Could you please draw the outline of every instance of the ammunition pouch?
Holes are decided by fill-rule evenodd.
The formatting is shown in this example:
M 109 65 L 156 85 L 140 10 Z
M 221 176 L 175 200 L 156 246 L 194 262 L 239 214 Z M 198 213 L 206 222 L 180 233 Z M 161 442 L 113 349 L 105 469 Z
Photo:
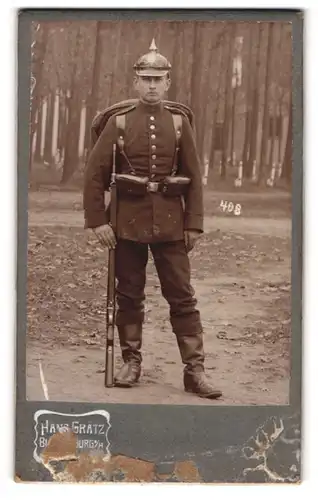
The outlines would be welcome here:
M 167 176 L 162 182 L 162 187 L 161 191 L 165 196 L 169 197 L 173 197 L 182 196 L 186 194 L 191 180 L 189 177 L 181 176 Z
M 116 184 L 117 192 L 123 195 L 138 196 L 145 196 L 148 190 L 147 188 L 149 179 L 148 177 L 140 177 L 136 175 L 128 174 L 116 174 Z

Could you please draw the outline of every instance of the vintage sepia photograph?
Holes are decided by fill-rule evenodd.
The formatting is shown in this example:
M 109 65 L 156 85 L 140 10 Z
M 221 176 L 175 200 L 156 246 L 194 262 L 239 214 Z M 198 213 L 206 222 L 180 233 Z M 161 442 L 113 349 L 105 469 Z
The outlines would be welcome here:
M 292 22 L 273 20 L 227 20 L 121 19 L 109 20 L 73 19 L 31 20 L 31 38 L 27 253 L 26 328 L 26 397 L 27 401 L 208 406 L 261 406 L 290 405 L 292 323 L 292 156 Z

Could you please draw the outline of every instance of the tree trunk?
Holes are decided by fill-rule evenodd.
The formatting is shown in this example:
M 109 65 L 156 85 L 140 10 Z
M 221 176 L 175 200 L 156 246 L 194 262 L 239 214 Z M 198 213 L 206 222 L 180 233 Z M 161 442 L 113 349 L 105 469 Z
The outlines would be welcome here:
M 217 87 L 215 103 L 214 112 L 213 122 L 212 135 L 210 153 L 209 158 L 209 162 L 210 168 L 213 168 L 214 164 L 215 149 L 216 141 L 216 133 L 218 121 L 218 117 L 220 101 L 220 93 L 222 81 L 223 70 L 224 52 L 223 43 L 220 44 L 219 51 L 219 57 L 218 66 L 219 70 L 217 74 Z M 225 38 L 224 36 L 223 42 Z
M 47 104 L 46 127 L 45 131 L 44 154 L 44 159 L 47 163 L 51 164 L 52 160 L 52 137 L 53 129 L 54 107 L 54 95 L 55 94 L 51 93 L 48 95 Z
M 61 184 L 65 184 L 70 180 L 76 169 L 78 165 L 78 152 L 79 134 L 80 112 L 80 102 L 77 95 L 76 91 L 73 85 L 73 92 L 72 90 L 68 101 L 69 101 L 67 106 L 68 112 L 68 121 L 65 132 L 66 136 L 65 152 L 62 176 L 61 180 Z
M 267 45 L 266 66 L 265 80 L 264 99 L 263 119 L 262 124 L 262 138 L 261 145 L 260 162 L 259 177 L 258 182 L 260 182 L 262 177 L 263 172 L 266 165 L 267 152 L 268 142 L 268 135 L 269 113 L 269 105 L 268 101 L 269 95 L 269 89 L 271 73 L 270 69 L 271 67 L 271 59 L 273 47 L 273 29 L 274 23 L 270 22 L 268 29 L 268 41 Z
M 271 110 L 269 114 L 269 142 L 270 140 L 269 164 L 270 168 L 274 166 L 275 161 L 275 150 L 277 134 L 277 89 L 278 85 L 277 78 L 276 57 L 277 51 L 273 51 L 272 56 L 271 68 L 270 72 L 272 76 L 272 82 L 274 85 L 272 99 L 272 101 L 269 106 Z M 273 27 L 273 39 L 275 39 L 274 35 L 275 31 L 275 27 Z
M 156 46 L 160 48 L 161 44 L 162 32 L 162 21 L 158 21 L 155 26 L 155 38 Z
M 292 49 L 290 44 L 288 42 L 288 47 L 285 53 L 287 52 L 289 56 L 289 80 L 288 107 L 288 126 L 286 142 L 285 150 L 284 159 L 282 167 L 282 177 L 286 179 L 290 183 L 292 179 L 292 157 L 293 135 L 292 131 L 293 121 L 293 116 L 292 103 L 293 105 L 292 96 Z
M 256 69 L 252 63 L 252 51 L 254 40 L 254 24 L 249 24 L 249 50 L 247 58 L 247 62 L 245 66 L 245 70 L 247 70 L 247 75 L 246 104 L 245 121 L 245 125 L 244 140 L 242 160 L 244 166 L 243 169 L 244 177 L 249 178 L 251 175 L 252 171 L 250 168 L 251 162 L 249 161 L 251 144 L 251 133 L 252 111 L 253 89 L 253 84 L 255 76 L 255 69 Z
M 257 139 L 258 126 L 259 118 L 259 98 L 260 76 L 261 49 L 261 44 L 262 30 L 261 23 L 258 23 L 258 36 L 257 45 L 256 60 L 255 71 L 253 81 L 253 89 L 251 123 L 251 131 L 250 152 L 248 164 L 248 172 L 251 173 L 253 168 L 253 162 L 256 161 Z
M 235 126 L 236 108 L 236 104 L 238 88 L 238 84 L 236 75 L 233 74 L 233 68 L 232 70 L 232 83 L 231 87 L 232 93 L 232 100 L 231 121 L 231 125 L 230 146 L 230 150 L 232 168 L 234 165 L 235 142 Z M 232 35 L 235 43 L 237 29 L 237 25 L 235 23 L 235 27 Z M 233 65 L 234 57 L 234 51 L 233 49 L 232 59 L 232 63 Z M 235 77 L 235 82 L 234 79 L 234 75 Z M 234 82 L 234 87 L 233 85 Z
M 133 74 L 132 69 L 132 65 L 135 61 L 134 60 L 132 64 L 133 45 L 134 47 L 135 38 L 133 26 L 135 22 L 130 22 L 126 28 L 125 37 L 126 42 L 125 45 L 125 73 L 123 78 L 124 86 L 123 84 L 124 90 L 125 99 L 127 99 L 131 96 L 132 92 L 132 76 Z
M 36 121 L 36 114 L 41 104 L 41 94 L 43 75 L 43 66 L 47 49 L 49 30 L 49 23 L 45 22 L 41 24 L 38 23 L 36 28 L 34 40 L 32 44 L 31 69 L 31 102 L 30 125 L 30 139 L 29 162 L 29 170 L 31 173 L 32 167 L 32 146 L 34 134 L 37 126 Z M 32 80 L 34 85 L 32 90 Z
M 41 139 L 42 119 L 42 100 L 39 100 L 39 106 L 37 112 L 35 116 L 36 122 L 35 133 L 36 131 L 36 139 L 34 155 L 34 162 L 40 162 L 41 160 Z
M 280 81 L 280 93 L 278 104 L 279 124 L 279 130 L 278 153 L 278 159 L 280 164 L 283 160 L 282 155 L 282 145 L 283 127 L 282 129 L 283 121 L 283 111 L 284 91 Z M 280 58 L 284 57 L 284 46 L 283 42 L 284 38 L 284 25 L 285 24 L 281 23 L 280 30 L 280 37 L 279 50 Z M 281 81 L 282 76 L 282 72 L 280 69 L 280 79 Z
M 292 176 L 292 105 L 291 98 L 290 96 L 289 111 L 288 128 L 284 159 L 282 167 L 282 177 L 286 179 L 289 182 L 291 182 Z
M 85 139 L 84 147 L 86 150 L 90 150 L 91 131 L 91 127 L 93 119 L 97 111 L 98 103 L 98 97 L 101 68 L 102 44 L 102 22 L 97 20 L 96 27 L 96 38 L 94 56 L 92 74 L 92 85 L 87 101 L 86 116 Z
M 226 73 L 225 85 L 224 108 L 224 131 L 222 157 L 221 177 L 224 178 L 226 177 L 226 165 L 228 148 L 230 127 L 231 117 L 231 97 L 232 75 L 232 65 L 234 45 L 234 40 L 236 28 L 236 23 L 231 23 L 230 31 L 229 36 L 229 45 L 227 62 Z
M 201 58 L 202 56 L 201 51 L 202 27 L 202 23 L 198 21 L 194 22 L 193 35 L 193 41 L 192 60 L 190 92 L 190 106 L 194 112 L 195 118 L 196 142 L 199 143 L 202 133 L 202 123 L 200 119 L 201 110 L 201 106 L 203 105 L 201 97 L 201 81 L 200 74 Z M 201 159 L 202 161 L 202 151 L 197 151 Z
M 177 84 L 179 80 L 181 63 L 182 51 L 182 46 L 181 41 L 182 33 L 181 29 L 182 23 L 178 22 L 173 23 L 175 31 L 173 56 L 172 63 L 171 80 L 171 84 L 170 88 L 168 92 L 168 99 L 174 101 L 178 101 L 178 86 Z
M 277 135 L 278 137 L 281 135 L 278 129 L 278 117 L 280 112 L 279 105 L 279 97 L 278 93 L 279 81 L 279 70 L 278 66 L 282 56 L 281 49 L 282 30 L 280 25 L 278 25 L 278 33 L 279 37 L 278 44 L 279 50 L 274 52 L 272 56 L 272 72 L 275 85 L 273 98 L 271 118 L 270 137 L 271 142 L 270 147 L 270 159 L 269 163 L 271 167 L 276 163 L 275 158 L 275 154 L 277 139 Z M 275 55 L 278 53 L 279 60 Z
M 78 150 L 80 115 L 80 102 L 76 90 L 76 80 L 77 66 L 81 37 L 81 31 L 79 27 L 78 32 L 77 30 L 75 52 L 73 58 L 73 65 L 71 74 L 71 78 L 69 94 L 66 101 L 66 108 L 68 111 L 68 119 L 65 133 L 66 135 L 65 152 L 61 184 L 64 184 L 70 180 L 78 165 Z
M 269 138 L 270 140 L 270 148 L 269 165 L 271 168 L 274 164 L 274 157 L 276 140 L 277 132 L 277 122 L 276 105 L 276 101 L 274 104 L 274 111 L 270 118 L 271 122 Z
M 210 131 L 213 125 L 213 121 L 209 119 L 207 121 L 208 112 L 210 112 L 211 104 L 212 83 L 212 78 L 214 78 L 215 74 L 212 70 L 216 51 L 220 46 L 224 37 L 224 30 L 222 27 L 222 30 L 218 32 L 215 39 L 212 43 L 210 47 L 210 52 L 209 56 L 208 65 L 209 70 L 208 75 L 201 90 L 201 96 L 206 96 L 206 99 L 203 103 L 201 119 L 202 127 L 202 135 L 200 141 L 198 145 L 199 149 L 202 153 L 202 157 L 206 158 L 206 147 L 205 138 L 207 133 L 211 133 Z M 218 65 L 218 59 L 216 65 Z
M 120 81 L 120 75 L 118 75 L 118 71 L 119 59 L 121 56 L 120 51 L 120 47 L 122 36 L 123 25 L 123 21 L 119 21 L 117 24 L 116 39 L 116 48 L 114 60 L 114 64 L 112 73 L 111 80 L 110 90 L 108 98 L 108 106 L 116 100 L 114 93 L 115 95 L 116 82 Z
M 66 136 L 66 129 L 67 125 L 66 120 L 67 120 L 66 111 L 66 103 L 65 99 L 67 98 L 65 96 L 61 91 L 60 96 L 59 104 L 58 125 L 58 142 L 57 146 L 60 152 L 61 156 L 63 156 L 65 148 Z
M 270 154 L 269 163 L 270 167 L 275 165 L 274 164 L 274 158 L 276 142 L 277 134 L 277 83 L 275 80 L 275 87 L 272 106 L 272 111 L 270 115 L 270 134 L 269 132 L 270 140 Z M 275 57 L 275 53 L 273 56 Z M 275 79 L 276 81 L 276 76 Z

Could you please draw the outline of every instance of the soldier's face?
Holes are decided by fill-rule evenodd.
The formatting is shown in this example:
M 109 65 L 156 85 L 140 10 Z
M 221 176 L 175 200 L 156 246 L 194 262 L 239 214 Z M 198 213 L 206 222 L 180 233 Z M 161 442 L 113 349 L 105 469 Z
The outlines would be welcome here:
M 150 103 L 154 104 L 162 100 L 165 94 L 168 90 L 170 86 L 170 79 L 166 76 L 137 76 L 134 80 L 134 84 L 135 88 L 138 93 L 141 100 Z

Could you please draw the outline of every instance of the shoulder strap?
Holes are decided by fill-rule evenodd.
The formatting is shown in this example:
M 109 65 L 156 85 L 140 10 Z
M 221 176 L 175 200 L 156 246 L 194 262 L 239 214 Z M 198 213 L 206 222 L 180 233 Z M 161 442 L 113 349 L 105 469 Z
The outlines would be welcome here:
M 172 115 L 176 138 L 176 146 L 171 174 L 171 176 L 172 176 L 176 175 L 178 168 L 178 155 L 180 147 L 180 141 L 182 133 L 182 115 L 180 114 L 175 114 L 173 113 Z
M 124 150 L 124 136 L 126 124 L 126 113 L 127 111 L 123 112 L 125 113 L 116 114 L 115 118 L 117 131 L 117 142 L 119 149 L 120 154 L 124 157 L 126 161 L 132 175 L 136 174 Z
M 124 135 L 126 122 L 126 118 L 125 114 L 120 114 L 115 116 L 116 123 L 116 127 L 118 132 L 118 137 L 117 142 L 121 153 L 123 152 L 124 148 Z
M 116 127 L 121 130 L 123 131 L 125 130 L 126 118 L 125 114 L 118 114 L 120 115 L 116 115 Z
M 176 135 L 176 139 L 178 145 L 179 144 L 182 132 L 182 116 L 179 114 L 172 114 L 173 122 Z

